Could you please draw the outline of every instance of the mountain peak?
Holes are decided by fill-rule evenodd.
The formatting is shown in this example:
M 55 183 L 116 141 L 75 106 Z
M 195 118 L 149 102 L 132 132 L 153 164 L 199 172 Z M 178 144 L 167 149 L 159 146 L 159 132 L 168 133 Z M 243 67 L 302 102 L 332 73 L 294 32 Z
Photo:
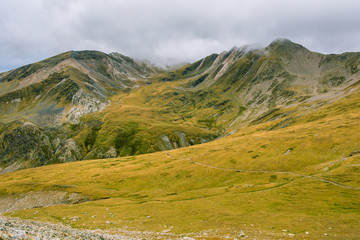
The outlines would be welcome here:
M 70 56 L 75 59 L 80 60 L 87 60 L 92 59 L 97 60 L 102 59 L 107 57 L 107 54 L 104 53 L 100 51 L 92 50 L 83 50 L 81 51 L 71 51 L 71 52 Z
M 286 38 L 278 38 L 274 40 L 270 43 L 270 45 L 273 44 L 296 44 L 294 43 L 290 40 Z
M 302 50 L 308 51 L 306 48 L 299 44 L 293 42 L 288 39 L 284 38 L 278 38 L 271 42 L 266 48 L 266 50 L 273 51 L 274 51 L 278 53 L 288 53 L 297 51 Z

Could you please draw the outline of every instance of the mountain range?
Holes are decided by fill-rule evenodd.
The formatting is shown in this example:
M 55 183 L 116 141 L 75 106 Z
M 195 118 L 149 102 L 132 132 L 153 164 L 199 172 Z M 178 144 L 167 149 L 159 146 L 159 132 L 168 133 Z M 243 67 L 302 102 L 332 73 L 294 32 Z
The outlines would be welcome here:
M 359 53 L 347 53 L 339 55 L 325 55 L 312 52 L 301 46 L 285 39 L 277 39 L 264 49 L 235 48 L 220 54 L 213 54 L 192 64 L 167 72 L 145 63 L 141 63 L 117 53 L 106 54 L 95 51 L 67 52 L 33 64 L 18 68 L 0 75 L 0 156 L 3 172 L 55 163 L 141 154 L 187 146 L 207 142 L 238 131 L 243 126 L 281 118 L 293 111 L 282 110 L 303 103 L 312 103 L 324 98 L 321 104 L 315 104 L 309 109 L 299 111 L 297 115 L 314 110 L 324 104 L 346 96 L 357 86 L 359 57 Z M 286 127 L 298 118 L 294 115 L 271 127 L 275 129 Z
M 318 239 L 334 227 L 334 238 L 357 239 L 356 220 L 359 215 L 360 205 L 358 200 L 360 187 L 359 168 L 360 139 L 356 133 L 359 128 L 360 53 L 326 54 L 316 53 L 286 39 L 277 39 L 264 48 L 235 47 L 219 54 L 214 54 L 172 70 L 165 70 L 146 62 L 137 61 L 117 53 L 106 54 L 98 51 L 71 51 L 0 74 L 0 175 L 2 199 L 12 199 L 14 205 L 3 207 L 5 212 L 19 210 L 13 215 L 33 219 L 36 205 L 43 221 L 58 221 L 78 227 L 82 224 L 88 227 L 109 228 L 105 221 L 94 222 L 85 218 L 79 222 L 67 221 L 74 210 L 78 215 L 95 208 L 98 216 L 106 213 L 96 207 L 103 204 L 117 212 L 119 218 L 110 226 L 131 226 L 135 229 L 160 231 L 159 222 L 173 225 L 175 234 L 202 231 L 206 228 L 215 229 L 219 223 L 222 231 L 237 232 L 239 222 L 254 236 L 278 237 L 282 235 Z M 34 193 L 45 193 L 50 191 L 63 192 L 65 197 L 39 204 L 20 206 L 17 202 Z M 178 219 L 169 219 L 169 214 L 177 214 L 195 225 L 187 225 Z M 119 212 L 127 210 L 122 204 L 131 208 L 134 220 Z M 160 201 L 171 209 L 156 214 Z M 182 208 L 196 212 L 192 217 L 180 212 Z M 48 207 L 56 204 L 69 204 L 67 208 Z M 265 236 L 249 225 L 255 223 Z M 281 232 L 281 227 L 292 228 L 291 235 L 288 230 Z M 75 201 L 69 200 L 69 194 L 76 194 Z M 311 227 L 308 221 L 319 221 Z M 147 214 L 157 217 L 142 219 Z M 54 178 L 46 177 L 47 172 Z

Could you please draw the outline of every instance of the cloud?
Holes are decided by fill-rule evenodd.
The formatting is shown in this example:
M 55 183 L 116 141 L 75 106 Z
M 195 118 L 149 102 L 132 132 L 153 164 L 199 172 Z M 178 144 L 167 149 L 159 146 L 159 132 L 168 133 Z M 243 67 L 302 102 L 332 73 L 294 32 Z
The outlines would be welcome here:
M 360 16 L 357 11 L 360 7 L 360 2 L 347 0 L 340 1 L 310 0 L 295 1 L 277 0 L 254 0 L 250 1 L 238 0 L 133 0 L 16 0 L 9 1 L 0 0 L 0 71 L 4 71 L 69 50 L 95 49 L 106 52 L 116 51 L 134 58 L 148 59 L 159 63 L 192 62 L 214 52 L 221 52 L 235 46 L 241 46 L 245 44 L 257 44 L 265 46 L 275 38 L 283 37 L 302 44 L 311 50 L 325 53 L 351 51 L 360 51 L 360 30 L 358 26 Z

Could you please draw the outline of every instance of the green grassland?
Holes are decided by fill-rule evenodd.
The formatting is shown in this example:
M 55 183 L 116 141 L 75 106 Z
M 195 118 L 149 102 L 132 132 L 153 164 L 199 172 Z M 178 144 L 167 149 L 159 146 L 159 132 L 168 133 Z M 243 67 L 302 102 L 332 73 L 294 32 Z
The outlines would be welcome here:
M 169 151 L 135 156 L 57 164 L 0 175 L 1 196 L 20 196 L 29 192 L 58 190 L 88 196 L 90 201 L 72 205 L 61 205 L 13 211 L 6 215 L 44 221 L 59 222 L 79 228 L 98 228 L 113 231 L 117 228 L 144 231 L 159 231 L 168 230 L 175 234 L 186 234 L 212 230 L 208 234 L 237 237 L 240 230 L 252 237 L 266 238 L 295 237 L 299 239 L 357 239 L 359 234 L 360 199 L 360 157 L 357 153 L 360 148 L 360 140 L 357 133 L 360 129 L 359 94 L 353 93 L 344 98 L 298 116 L 307 103 L 270 113 L 258 123 L 244 127 L 234 134 L 208 143 Z M 135 97 L 130 94 L 119 101 L 119 112 L 131 110 L 130 103 L 142 108 L 141 93 Z M 277 129 L 273 127 L 288 118 L 296 119 L 286 127 Z M 161 114 L 154 116 L 154 112 L 147 112 L 146 108 L 141 110 L 145 115 L 150 114 L 154 121 L 161 120 Z M 275 115 L 285 116 L 269 121 Z M 110 115 L 108 121 L 119 120 Z M 75 216 L 79 217 L 78 222 L 70 219 Z M 104 112 L 104 120 L 109 112 Z M 280 114 L 289 110 L 290 114 Z M 114 108 L 111 114 L 117 114 Z

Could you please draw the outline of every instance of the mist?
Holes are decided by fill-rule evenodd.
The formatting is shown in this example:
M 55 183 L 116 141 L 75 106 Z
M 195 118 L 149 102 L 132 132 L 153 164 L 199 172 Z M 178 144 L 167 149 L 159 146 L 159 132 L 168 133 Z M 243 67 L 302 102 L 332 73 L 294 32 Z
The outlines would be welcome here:
M 101 1 L 89 0 L 1 0 L 0 19 L 0 71 L 5 71 L 49 57 L 70 50 L 99 50 L 107 53 L 118 52 L 133 58 L 148 60 L 160 65 L 176 64 L 195 61 L 212 53 L 218 53 L 236 46 L 240 47 L 247 44 L 265 46 L 277 38 L 287 38 L 306 47 L 310 50 L 325 53 L 338 53 L 350 51 L 360 51 L 360 17 L 358 13 L 360 2 L 347 0 L 343 1 L 292 1 L 278 0 L 274 1 L 258 0 L 251 1 L 237 0 L 200 0 L 194 1 L 186 0 L 176 1 L 155 0 L 151 1 L 141 0 L 105 0 Z

